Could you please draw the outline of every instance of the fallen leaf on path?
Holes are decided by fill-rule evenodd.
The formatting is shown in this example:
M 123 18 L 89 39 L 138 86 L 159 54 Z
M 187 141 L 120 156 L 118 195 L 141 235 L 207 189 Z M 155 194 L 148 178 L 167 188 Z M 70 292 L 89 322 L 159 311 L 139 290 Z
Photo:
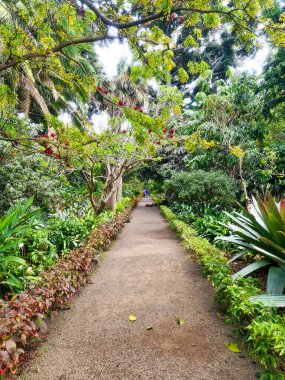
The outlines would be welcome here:
M 129 315 L 128 318 L 128 320 L 132 322 L 135 321 L 136 321 L 137 318 L 133 315 Z
M 147 326 L 149 327 L 146 327 L 147 332 L 148 331 L 153 329 L 153 327 L 151 326 Z
M 229 343 L 227 344 L 226 345 L 226 346 L 231 352 L 240 353 L 241 351 L 239 347 L 238 347 L 236 343 Z
M 11 354 L 14 355 L 17 349 L 16 343 L 11 339 L 10 339 L 6 341 L 6 349 L 10 355 Z
M 182 318 L 178 317 L 176 317 L 176 320 L 177 324 L 181 325 L 180 326 L 185 324 L 185 322 Z

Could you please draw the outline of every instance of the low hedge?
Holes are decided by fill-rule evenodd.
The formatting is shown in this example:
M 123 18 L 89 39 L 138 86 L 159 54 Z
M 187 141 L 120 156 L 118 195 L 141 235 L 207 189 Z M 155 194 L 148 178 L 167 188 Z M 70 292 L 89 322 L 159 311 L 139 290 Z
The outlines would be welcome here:
M 215 289 L 215 299 L 225 313 L 227 321 L 233 324 L 236 332 L 240 333 L 252 353 L 266 369 L 260 375 L 262 379 L 285 379 L 285 315 L 278 313 L 277 308 L 268 308 L 261 304 L 254 304 L 249 301 L 249 297 L 253 295 L 261 294 L 258 281 L 252 277 L 240 278 L 234 281 L 231 276 L 231 269 L 227 264 L 227 260 L 219 250 L 205 239 L 198 236 L 195 230 L 181 220 L 168 208 L 164 206 L 160 206 L 162 213 L 168 220 L 171 228 L 177 233 L 186 249 L 191 251 L 191 256 L 201 264 L 203 272 L 212 282 Z
M 31 342 L 30 338 L 46 331 L 46 319 L 54 309 L 67 302 L 78 289 L 89 281 L 93 264 L 98 261 L 98 255 L 109 247 L 111 242 L 122 228 L 124 224 L 130 220 L 131 212 L 139 200 L 139 197 L 131 202 L 124 210 L 120 212 L 110 220 L 90 233 L 82 248 L 71 251 L 69 255 L 61 259 L 53 266 L 41 274 L 41 281 L 36 285 L 30 286 L 28 290 L 15 296 L 9 301 L 0 300 L 0 316 L 1 320 L 0 331 L 0 344 L 1 348 L 0 355 L 0 374 L 3 375 L 7 372 L 15 373 L 19 363 L 24 358 L 25 350 L 25 346 Z

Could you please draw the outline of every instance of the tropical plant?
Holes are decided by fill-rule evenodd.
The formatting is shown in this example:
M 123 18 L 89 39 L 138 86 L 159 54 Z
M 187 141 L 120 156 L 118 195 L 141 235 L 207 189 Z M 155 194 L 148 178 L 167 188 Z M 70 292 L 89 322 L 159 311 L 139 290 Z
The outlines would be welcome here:
M 270 265 L 267 281 L 266 290 L 266 294 L 271 296 L 251 297 L 252 301 L 262 301 L 270 304 L 273 303 L 279 306 L 285 306 L 285 296 L 278 297 L 283 294 L 285 286 L 285 203 L 282 198 L 279 203 L 275 202 L 274 198 L 269 194 L 266 200 L 262 201 L 259 197 L 252 197 L 252 203 L 247 211 L 245 208 L 242 213 L 234 212 L 231 214 L 227 214 L 231 221 L 227 226 L 232 233 L 231 235 L 219 237 L 216 239 L 228 242 L 243 249 L 234 259 L 240 257 L 250 250 L 257 256 L 258 260 L 249 265 L 233 275 L 234 278 L 247 275 L 253 271 L 265 266 Z
M 45 212 L 54 212 L 59 204 L 63 202 L 63 187 L 66 191 L 71 191 L 72 187 L 68 185 L 66 177 L 59 174 L 50 164 L 48 167 L 45 157 L 39 154 L 30 154 L 22 152 L 1 148 L 0 153 L 2 157 L 0 168 L 0 214 L 4 213 L 12 206 L 16 204 L 20 201 L 24 203 L 33 195 L 33 205 L 40 207 Z
M 166 194 L 166 198 L 171 201 L 175 200 L 178 202 L 188 204 L 192 206 L 194 212 L 201 216 L 204 215 L 205 209 L 207 206 L 216 207 L 221 210 L 230 206 L 234 199 L 234 183 L 232 179 L 221 171 L 211 171 L 207 172 L 202 170 L 197 170 L 189 173 L 183 172 L 175 173 L 170 180 L 165 181 Z
M 18 266 L 26 266 L 26 260 L 16 255 L 24 245 L 25 236 L 26 232 L 38 223 L 36 217 L 40 214 L 40 209 L 30 210 L 33 202 L 33 198 L 31 198 L 24 204 L 19 203 L 15 206 L 10 208 L 6 214 L 0 219 L 0 283 L 13 289 L 22 289 L 22 283 L 17 279 L 13 273 Z M 13 251 L 13 255 L 9 254 Z
M 58 217 L 51 220 L 50 223 L 49 228 L 51 232 L 49 239 L 51 243 L 55 245 L 59 253 L 64 254 L 71 249 L 78 248 L 89 231 L 88 230 L 84 218 L 78 217 L 71 214 L 66 217 Z
M 223 222 L 223 224 L 227 223 L 229 219 L 226 215 L 222 213 L 215 215 L 206 213 L 203 217 L 199 217 L 194 220 L 192 224 L 192 227 L 197 231 L 199 236 L 206 238 L 211 242 L 218 236 L 227 232 L 227 230 L 222 224 Z M 223 249 L 223 245 L 219 247 Z

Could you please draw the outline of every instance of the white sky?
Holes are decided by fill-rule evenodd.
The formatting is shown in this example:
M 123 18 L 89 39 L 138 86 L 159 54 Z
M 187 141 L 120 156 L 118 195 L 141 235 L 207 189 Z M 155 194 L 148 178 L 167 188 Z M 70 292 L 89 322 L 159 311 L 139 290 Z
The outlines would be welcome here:
M 96 46 L 96 50 L 99 56 L 99 60 L 103 66 L 104 70 L 108 76 L 112 76 L 116 75 L 117 71 L 117 66 L 121 58 L 127 59 L 127 63 L 130 64 L 132 60 L 132 54 L 129 48 L 127 43 L 120 43 L 117 41 L 110 43 L 109 47 L 100 47 Z M 237 69 L 238 72 L 242 72 L 246 71 L 251 74 L 260 74 L 267 59 L 270 52 L 269 46 L 265 43 L 257 52 L 255 56 L 246 58 L 241 62 Z
M 238 72 L 242 72 L 246 71 L 250 74 L 261 74 L 263 70 L 264 65 L 265 65 L 270 52 L 270 50 L 269 45 L 265 43 L 257 52 L 254 57 L 250 57 L 243 59 L 243 61 L 240 66 L 236 67 Z
M 130 64 L 132 60 L 132 55 L 127 43 L 120 43 L 117 41 L 111 43 L 107 46 L 102 47 L 96 46 L 96 50 L 98 54 L 101 63 L 107 75 L 111 77 L 116 75 L 117 71 L 117 66 L 122 58 L 126 59 L 128 64 Z M 257 52 L 254 57 L 249 57 L 244 59 L 237 68 L 237 72 L 243 72 L 245 71 L 251 74 L 258 74 L 262 73 L 263 67 L 267 59 L 270 52 L 269 46 L 265 43 Z M 106 127 L 109 118 L 106 112 L 102 112 L 101 114 L 93 115 L 92 119 L 92 123 L 96 132 L 99 132 Z M 65 122 L 70 122 L 70 118 L 69 115 L 65 114 L 61 115 L 60 119 Z
M 113 41 L 107 48 L 106 46 L 102 47 L 96 46 L 96 52 L 98 53 L 99 59 L 103 66 L 104 70 L 108 76 L 112 76 L 116 75 L 117 71 L 117 66 L 119 62 L 122 58 L 126 58 L 129 65 L 132 60 L 132 55 L 127 43 L 120 43 L 117 41 Z

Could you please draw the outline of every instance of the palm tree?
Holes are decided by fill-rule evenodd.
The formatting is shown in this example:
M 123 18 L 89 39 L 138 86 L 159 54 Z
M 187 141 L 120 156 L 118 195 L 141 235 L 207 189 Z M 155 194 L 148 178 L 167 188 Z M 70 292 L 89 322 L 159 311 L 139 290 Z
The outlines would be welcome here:
M 94 81 L 102 70 L 98 62 L 97 56 L 93 47 L 88 45 L 81 45 L 79 46 L 69 46 L 62 52 L 58 58 L 60 66 L 62 70 L 54 70 L 51 65 L 33 66 L 27 61 L 10 69 L 6 70 L 2 79 L 3 83 L 12 88 L 18 99 L 17 110 L 22 113 L 28 118 L 37 123 L 45 121 L 45 116 L 50 114 L 57 116 L 63 112 L 69 112 L 73 122 L 78 128 L 83 129 L 87 119 L 87 105 L 91 98 L 92 94 L 88 85 L 86 85 L 86 77 L 94 77 Z M 25 12 L 33 17 L 33 11 L 30 7 L 28 0 L 20 0 L 16 1 L 8 0 L 0 0 L 0 21 L 7 24 L 20 25 L 22 31 L 28 35 L 29 40 L 33 41 L 37 45 L 36 34 L 23 18 L 19 9 L 25 8 Z M 58 0 L 53 1 L 59 5 L 62 1 Z

